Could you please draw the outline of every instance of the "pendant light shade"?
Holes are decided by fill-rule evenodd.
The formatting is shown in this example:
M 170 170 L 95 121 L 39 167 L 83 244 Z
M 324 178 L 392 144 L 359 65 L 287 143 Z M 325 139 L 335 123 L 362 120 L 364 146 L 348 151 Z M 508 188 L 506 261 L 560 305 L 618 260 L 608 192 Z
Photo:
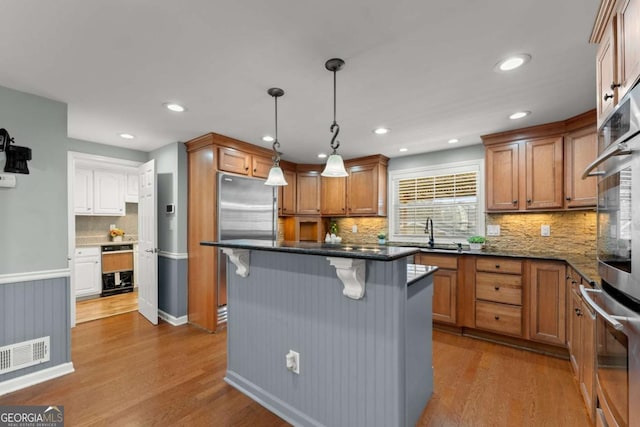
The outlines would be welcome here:
M 342 157 L 336 152 L 341 143 L 337 139 L 340 129 L 340 128 L 336 120 L 336 72 L 341 69 L 345 62 L 342 59 L 334 58 L 327 61 L 325 64 L 326 69 L 333 72 L 334 112 L 334 119 L 330 129 L 333 134 L 330 144 L 333 153 L 328 157 L 326 166 L 321 175 L 325 177 L 344 177 L 348 176 Z
M 285 180 L 283 172 L 279 165 L 280 159 L 280 153 L 277 151 L 280 145 L 278 139 L 278 126 L 277 103 L 278 97 L 283 96 L 285 92 L 279 88 L 270 88 L 267 93 L 274 98 L 275 104 L 275 139 L 272 145 L 273 151 L 273 165 L 269 172 L 268 178 L 264 185 L 275 186 L 284 186 L 288 185 L 287 181 Z

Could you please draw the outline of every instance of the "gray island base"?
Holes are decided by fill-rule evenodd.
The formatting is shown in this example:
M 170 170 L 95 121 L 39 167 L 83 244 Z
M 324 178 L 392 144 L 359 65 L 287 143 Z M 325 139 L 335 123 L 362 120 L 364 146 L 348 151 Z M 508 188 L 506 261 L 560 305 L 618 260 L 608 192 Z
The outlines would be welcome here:
M 238 241 L 201 242 L 205 245 L 221 247 L 228 256 L 228 355 L 225 381 L 292 424 L 302 426 L 414 426 L 433 393 L 431 305 L 433 292 L 433 268 L 409 264 L 410 256 L 418 252 L 416 248 L 365 247 L 283 242 Z M 291 350 L 299 354 L 298 365 L 288 367 L 287 355 Z

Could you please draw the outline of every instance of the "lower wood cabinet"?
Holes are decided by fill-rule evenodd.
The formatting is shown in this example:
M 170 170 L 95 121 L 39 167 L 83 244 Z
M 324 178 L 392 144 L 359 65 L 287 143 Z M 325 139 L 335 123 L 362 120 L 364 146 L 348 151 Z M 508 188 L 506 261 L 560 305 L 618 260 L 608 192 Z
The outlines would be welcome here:
M 458 257 L 454 256 L 435 254 L 422 254 L 417 257 L 416 262 L 420 264 L 436 266 L 440 268 L 433 274 L 434 288 L 432 307 L 432 320 L 447 324 L 456 325 L 457 321 L 458 265 Z
M 564 346 L 566 342 L 566 297 L 565 264 L 558 262 L 531 261 L 529 277 L 530 299 L 529 338 L 535 341 Z
M 503 334 L 518 336 L 522 336 L 522 307 L 514 305 L 483 301 L 476 301 L 476 328 L 484 329 Z

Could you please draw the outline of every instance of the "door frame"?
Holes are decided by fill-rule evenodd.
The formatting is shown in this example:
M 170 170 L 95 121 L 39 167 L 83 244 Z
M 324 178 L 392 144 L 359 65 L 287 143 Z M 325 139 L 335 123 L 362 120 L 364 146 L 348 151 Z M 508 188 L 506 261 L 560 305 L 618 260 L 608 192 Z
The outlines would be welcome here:
M 74 171 L 77 165 L 83 163 L 91 164 L 96 163 L 105 168 L 131 167 L 136 168 L 144 163 L 141 162 L 129 160 L 72 151 L 67 151 L 67 197 L 68 207 L 67 211 L 68 223 L 68 253 L 67 257 L 70 273 L 70 324 L 72 328 L 76 326 L 76 303 L 74 273 L 74 260 L 76 244 L 74 201 L 75 179 Z

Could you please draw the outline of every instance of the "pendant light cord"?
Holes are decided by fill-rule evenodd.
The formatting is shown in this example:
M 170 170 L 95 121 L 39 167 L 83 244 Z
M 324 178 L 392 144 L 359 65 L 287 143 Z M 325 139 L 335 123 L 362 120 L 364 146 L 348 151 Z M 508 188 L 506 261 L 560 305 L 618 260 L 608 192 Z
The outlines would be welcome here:
M 280 146 L 280 144 L 278 140 L 278 112 L 277 101 L 278 97 L 274 95 L 275 105 L 275 139 L 272 146 L 274 154 L 274 158 L 273 159 L 276 166 L 279 166 L 280 157 L 278 152 L 277 150 Z
M 333 154 L 335 154 L 340 145 L 340 142 L 336 140 L 340 130 L 340 126 L 337 124 L 336 117 L 336 71 L 334 68 L 333 73 L 334 80 L 333 89 L 334 101 L 333 105 L 334 111 L 334 119 L 332 124 L 330 130 L 333 134 L 330 145 L 333 150 Z

